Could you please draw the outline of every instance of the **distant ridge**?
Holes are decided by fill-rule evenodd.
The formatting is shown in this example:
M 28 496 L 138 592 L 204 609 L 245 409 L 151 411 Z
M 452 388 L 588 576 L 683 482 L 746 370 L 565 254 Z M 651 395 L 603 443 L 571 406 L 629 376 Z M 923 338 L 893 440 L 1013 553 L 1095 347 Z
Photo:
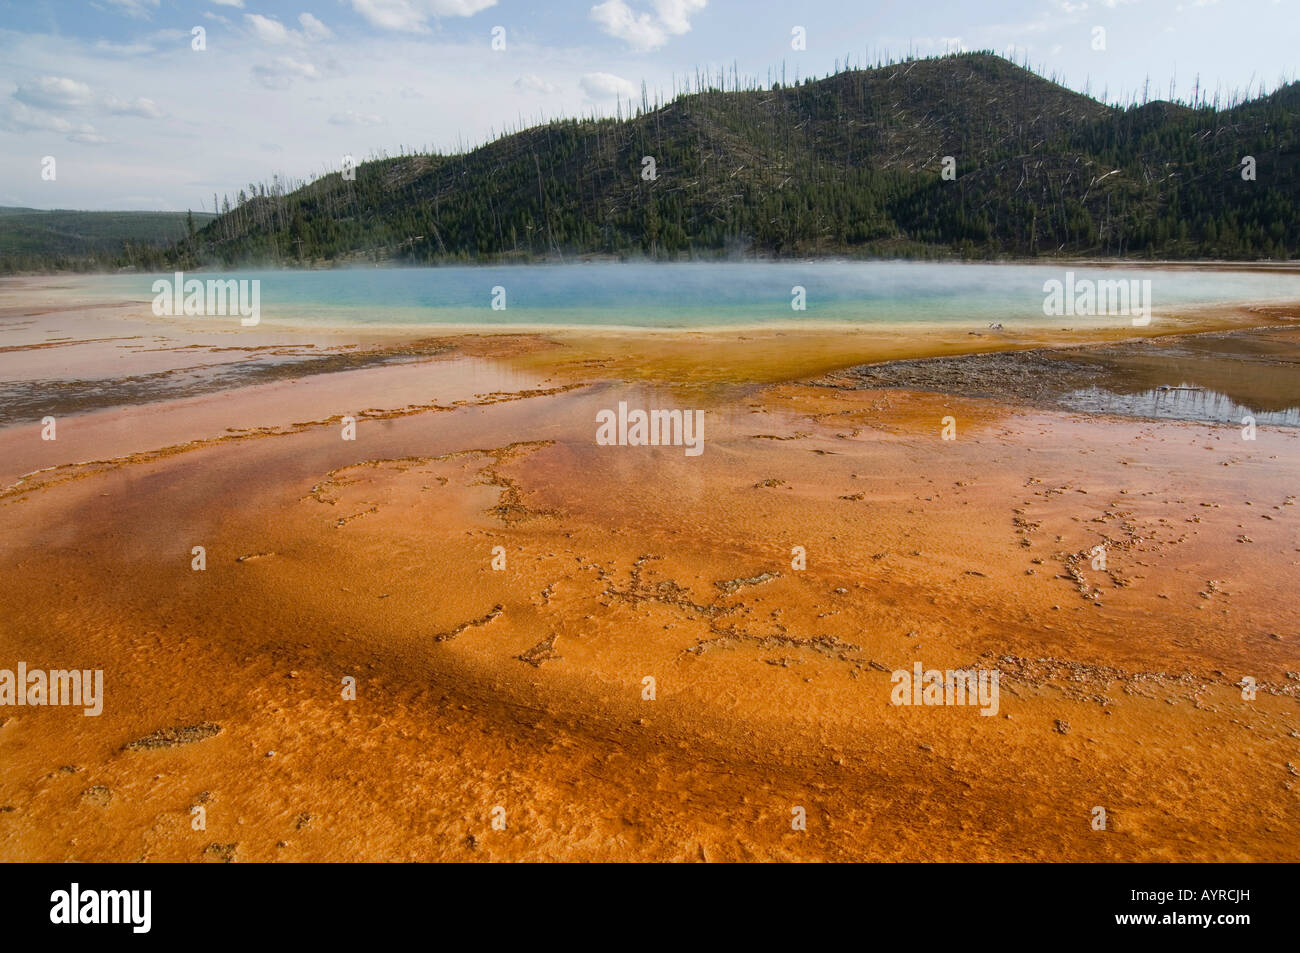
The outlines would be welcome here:
M 150 261 L 158 259 L 161 252 L 188 235 L 187 212 L 46 210 L 0 206 L 0 271 L 38 270 L 44 268 L 66 269 L 99 266 L 120 261 L 128 265 L 140 249 Z M 200 228 L 216 217 L 213 213 L 193 213 L 194 228 Z

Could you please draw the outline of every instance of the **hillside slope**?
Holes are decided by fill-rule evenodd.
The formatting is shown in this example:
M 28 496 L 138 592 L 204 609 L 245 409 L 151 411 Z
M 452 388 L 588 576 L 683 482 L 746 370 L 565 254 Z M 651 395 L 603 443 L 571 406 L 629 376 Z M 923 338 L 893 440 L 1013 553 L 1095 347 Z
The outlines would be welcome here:
M 1042 255 L 1283 258 L 1300 253 L 1300 83 L 1223 111 L 1156 102 L 1124 110 L 1096 102 L 991 54 L 960 54 L 838 74 L 782 89 L 694 93 L 628 119 L 558 121 L 510 135 L 460 156 L 417 155 L 364 163 L 352 182 L 332 174 L 287 194 L 275 189 L 246 199 L 170 253 L 175 264 L 320 263 L 357 258 L 406 261 L 531 259 L 593 254 L 675 257 L 738 253 L 780 256 L 829 254 L 993 257 Z M 1248 154 L 1256 160 L 1257 180 L 1243 181 L 1240 162 Z M 955 158 L 957 179 L 940 176 L 944 155 Z M 641 176 L 645 156 L 655 159 L 656 179 Z

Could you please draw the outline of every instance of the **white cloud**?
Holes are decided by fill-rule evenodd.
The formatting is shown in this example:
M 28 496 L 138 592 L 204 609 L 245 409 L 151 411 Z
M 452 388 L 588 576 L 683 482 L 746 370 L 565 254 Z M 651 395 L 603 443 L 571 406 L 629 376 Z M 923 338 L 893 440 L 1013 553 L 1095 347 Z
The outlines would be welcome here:
M 631 82 L 618 76 L 603 72 L 584 74 L 578 82 L 590 101 L 600 103 L 617 98 L 622 99 L 633 98 L 639 94 L 638 88 Z
M 606 0 L 606 2 L 591 7 L 590 17 L 599 25 L 603 32 L 622 40 L 634 49 L 642 51 L 652 50 L 664 45 L 668 38 L 667 31 L 655 22 L 648 13 L 637 14 L 622 0 Z
M 403 31 L 423 31 L 427 29 L 427 16 L 417 9 L 414 3 L 409 0 L 352 0 L 353 9 L 374 26 L 384 29 Z
M 32 109 L 20 102 L 11 101 L 0 105 L 0 128 L 15 133 L 56 133 L 64 135 L 69 141 L 86 144 L 100 144 L 110 141 L 96 133 L 94 127 L 87 123 L 74 123 L 66 119 L 38 110 Z
M 291 32 L 279 21 L 256 14 L 245 14 L 244 18 L 257 38 L 265 42 L 276 44 L 287 43 L 291 38 Z
M 301 79 L 316 80 L 321 78 L 322 74 L 320 69 L 310 62 L 289 56 L 280 56 L 273 63 L 254 66 L 252 71 L 255 79 L 264 86 L 271 89 L 287 89 L 295 78 Z
M 69 78 L 53 76 L 43 76 L 26 84 L 20 84 L 13 94 L 14 98 L 28 105 L 50 109 L 61 109 L 87 106 L 94 102 L 94 96 L 89 85 Z
M 273 47 L 288 46 L 302 48 L 333 37 L 332 31 L 313 15 L 303 12 L 298 19 L 302 31 L 292 30 L 277 20 L 256 14 L 244 14 L 244 20 L 254 37 L 266 45 Z M 323 76 L 323 70 L 308 59 L 304 52 L 293 56 L 281 55 L 272 62 L 255 65 L 252 72 L 257 82 L 269 89 L 283 90 L 291 86 L 294 79 L 318 80 Z
M 314 41 L 319 41 L 332 37 L 333 33 L 324 23 L 309 13 L 301 13 L 298 19 L 302 31 L 293 31 L 276 19 L 265 17 L 258 14 L 245 14 L 244 19 L 255 37 L 263 42 L 275 45 L 291 44 L 302 45 Z
M 31 109 L 21 103 L 9 102 L 0 111 L 0 126 L 14 132 L 25 131 L 49 131 L 65 133 L 73 129 L 73 124 L 62 118 Z
M 328 120 L 330 124 L 349 126 L 355 125 L 366 126 L 373 126 L 382 125 L 385 121 L 382 116 L 370 114 L 360 114 L 348 109 L 345 113 L 332 115 Z
M 384 29 L 408 32 L 428 32 L 428 19 L 435 17 L 469 17 L 496 4 L 497 0 L 351 0 L 352 8 L 374 26 Z
M 164 112 L 150 99 L 141 97 L 130 101 L 122 100 L 114 96 L 105 97 L 104 104 L 110 113 L 117 115 L 129 115 L 153 119 L 162 117 Z
M 243 0 L 211 0 L 215 5 L 232 7 L 240 9 L 244 9 L 244 4 Z
M 691 30 L 690 17 L 706 8 L 707 0 L 653 0 L 654 14 L 634 11 L 625 0 L 606 0 L 590 8 L 590 16 L 599 26 L 603 32 L 622 40 L 634 49 L 640 51 L 654 50 L 666 44 L 670 36 L 683 34 Z
M 298 18 L 304 34 L 308 39 L 319 40 L 332 37 L 332 31 L 310 13 L 304 12 Z
M 496 5 L 497 0 L 425 0 L 424 5 L 436 16 L 450 16 L 469 17 L 483 10 Z
M 119 43 L 101 39 L 94 42 L 94 48 L 99 51 L 119 56 L 134 56 L 154 52 L 155 48 L 152 43 L 142 41 L 129 43 Z
M 655 0 L 654 5 L 659 18 L 668 32 L 678 35 L 688 32 L 691 28 L 689 20 L 694 14 L 703 10 L 707 4 L 707 0 Z
M 515 88 L 523 92 L 532 92 L 548 94 L 556 92 L 557 87 L 551 83 L 534 74 L 527 74 L 517 79 L 514 83 Z
M 128 16 L 139 18 L 148 18 L 151 10 L 158 9 L 160 0 L 107 0 L 110 4 L 121 9 Z
M 87 122 L 65 118 L 57 113 L 67 113 L 73 116 L 97 115 L 128 116 L 149 119 L 161 118 L 164 114 L 154 101 L 146 98 L 124 99 L 112 94 L 98 94 L 86 83 L 65 77 L 47 75 L 18 85 L 7 102 L 0 104 L 0 127 L 16 132 L 51 132 L 64 134 L 69 141 L 85 144 L 102 144 L 111 141 L 96 132 L 95 127 Z

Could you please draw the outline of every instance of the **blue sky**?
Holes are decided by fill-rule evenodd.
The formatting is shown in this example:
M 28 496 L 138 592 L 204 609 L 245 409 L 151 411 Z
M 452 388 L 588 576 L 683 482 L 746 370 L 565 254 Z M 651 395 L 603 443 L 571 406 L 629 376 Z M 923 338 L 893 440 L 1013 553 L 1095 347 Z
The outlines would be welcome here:
M 583 3 L 494 0 L 0 0 L 0 204 L 72 208 L 211 208 L 213 192 L 226 194 L 276 173 L 302 178 L 338 167 L 344 153 L 362 159 L 376 152 L 480 143 L 506 127 L 562 115 L 614 112 L 617 97 L 638 96 L 641 82 L 670 96 L 675 78 L 726 65 L 763 81 L 784 62 L 787 76 L 823 75 L 845 59 L 992 48 L 1059 74 L 1069 86 L 1118 99 L 1141 89 L 1149 73 L 1154 95 L 1188 96 L 1198 73 L 1203 87 L 1270 89 L 1297 74 L 1300 45 L 1300 0 L 1008 0 L 998 3 L 843 0 L 587 0 Z M 56 179 L 41 179 L 42 158 L 56 159 Z M 793 28 L 804 27 L 806 50 L 791 49 Z M 492 49 L 494 27 L 504 29 L 505 50 Z M 203 28 L 206 50 L 192 49 L 194 28 Z M 1096 27 L 1105 29 L 1105 50 L 1093 49 Z

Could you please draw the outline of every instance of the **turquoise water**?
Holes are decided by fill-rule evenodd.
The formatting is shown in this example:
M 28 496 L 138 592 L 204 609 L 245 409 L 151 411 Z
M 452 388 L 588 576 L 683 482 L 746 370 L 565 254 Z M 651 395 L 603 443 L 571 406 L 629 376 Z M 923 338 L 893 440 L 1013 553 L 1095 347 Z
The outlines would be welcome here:
M 1300 301 L 1300 274 L 1072 266 L 878 262 L 818 262 L 814 263 L 623 263 L 415 268 L 353 268 L 322 271 L 272 271 L 192 272 L 185 277 L 260 279 L 262 323 L 279 324 L 370 325 L 593 326 L 673 328 L 777 324 L 860 324 L 933 322 L 980 326 L 1001 321 L 1006 326 L 1073 327 L 1131 325 L 1125 316 L 1044 316 L 1044 281 L 1064 281 L 1068 270 L 1079 280 L 1149 279 L 1155 319 L 1193 307 L 1230 302 Z M 151 301 L 154 276 L 133 275 L 108 278 L 125 297 Z M 791 309 L 793 286 L 806 288 L 806 311 Z M 496 287 L 505 288 L 505 310 L 491 308 Z

